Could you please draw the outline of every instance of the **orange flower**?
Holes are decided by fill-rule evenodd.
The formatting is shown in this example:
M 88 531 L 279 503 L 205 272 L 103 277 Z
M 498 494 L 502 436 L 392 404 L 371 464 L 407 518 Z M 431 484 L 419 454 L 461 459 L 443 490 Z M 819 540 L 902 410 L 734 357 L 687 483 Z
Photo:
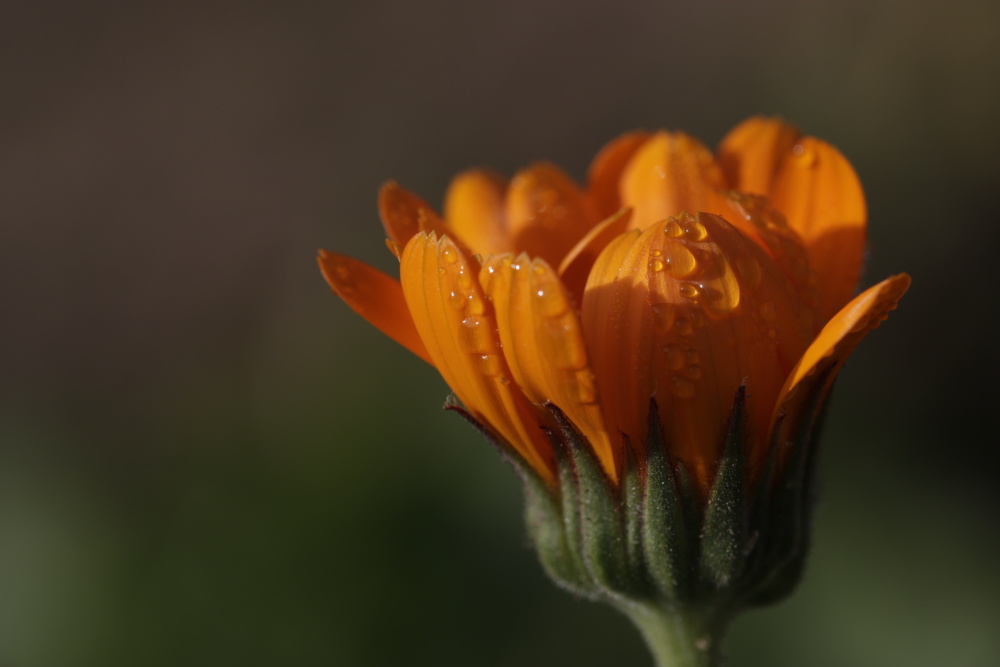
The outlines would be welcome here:
M 533 164 L 508 181 L 481 169 L 456 176 L 447 192 L 443 218 L 418 197 L 389 182 L 380 190 L 379 209 L 390 248 L 400 260 L 400 281 L 345 256 L 321 250 L 319 264 L 334 292 L 376 327 L 437 368 L 472 417 L 513 450 L 546 481 L 555 484 L 557 463 L 549 433 L 556 429 L 548 403 L 557 406 L 585 437 L 612 484 L 622 480 L 629 448 L 643 461 L 651 400 L 655 401 L 672 464 L 683 463 L 704 496 L 716 471 L 736 391 L 745 386 L 746 458 L 751 477 L 758 475 L 773 444 L 795 441 L 821 403 L 841 366 L 866 333 L 882 322 L 910 284 L 906 274 L 890 277 L 851 300 L 859 276 L 865 239 L 866 211 L 861 186 L 851 166 L 835 148 L 775 119 L 752 118 L 731 131 L 715 154 L 685 133 L 630 133 L 610 143 L 594 158 L 585 190 L 552 164 Z

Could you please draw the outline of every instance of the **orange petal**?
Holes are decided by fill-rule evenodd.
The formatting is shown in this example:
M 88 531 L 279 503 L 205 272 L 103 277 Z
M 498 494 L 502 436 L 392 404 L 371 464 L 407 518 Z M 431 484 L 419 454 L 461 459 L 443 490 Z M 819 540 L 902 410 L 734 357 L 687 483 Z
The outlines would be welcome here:
M 776 446 L 797 440 L 801 429 L 808 428 L 815 417 L 814 406 L 821 405 L 842 365 L 868 332 L 878 327 L 909 287 L 911 280 L 907 274 L 897 274 L 870 288 L 854 299 L 831 319 L 809 346 L 785 381 L 778 399 L 772 421 L 773 427 L 779 430 L 771 437 Z
M 484 291 L 494 305 L 502 348 L 514 378 L 531 402 L 538 404 L 549 402 L 556 404 L 588 439 L 611 480 L 617 483 L 620 459 L 613 450 L 603 420 L 579 320 L 557 275 L 542 259 L 531 260 L 523 254 L 515 258 L 508 254 L 490 259 L 483 267 L 480 276 Z
M 756 116 L 745 121 L 729 132 L 720 144 L 718 152 L 718 160 L 730 188 L 743 192 L 769 196 L 778 165 L 783 155 L 790 151 L 800 136 L 798 129 L 778 119 Z
M 320 249 L 318 260 L 321 271 L 331 288 L 356 312 L 381 331 L 428 363 L 432 363 L 427 350 L 420 338 L 408 311 L 399 281 L 370 266 L 351 258 Z
M 430 358 L 448 384 L 472 415 L 487 424 L 523 456 L 525 460 L 547 480 L 553 481 L 554 459 L 550 444 L 540 425 L 540 415 L 509 378 L 511 374 L 500 347 L 495 316 L 478 283 L 479 265 L 468 259 L 451 238 L 419 233 L 405 246 L 400 265 L 402 289 L 416 328 L 428 351 Z
M 622 135 L 606 145 L 600 150 L 591 163 L 588 173 L 588 193 L 595 205 L 596 211 L 600 218 L 606 218 L 621 208 L 619 185 L 620 178 L 631 158 L 650 136 L 649 132 L 638 131 Z
M 685 211 L 691 213 L 702 211 L 720 214 L 726 213 L 728 208 L 720 193 L 725 185 L 722 174 L 711 153 L 703 144 L 683 133 L 658 132 L 644 143 L 635 153 L 621 176 L 621 205 L 634 207 L 635 213 L 631 223 L 631 228 L 644 229 L 654 223 Z
M 397 246 L 402 247 L 417 233 L 421 230 L 420 219 L 420 211 L 426 211 L 433 214 L 433 209 L 420 197 L 402 188 L 395 181 L 389 181 L 383 185 L 379 192 L 378 207 L 381 220 L 387 235 Z
M 801 237 L 808 253 L 811 268 L 818 275 L 820 294 L 820 314 L 824 321 L 833 316 L 854 294 L 860 275 L 866 237 L 867 209 L 860 181 L 850 164 L 838 150 L 826 142 L 805 136 L 786 153 L 776 174 L 771 196 L 773 205 L 784 214 L 789 224 Z
M 505 181 L 499 175 L 487 170 L 471 170 L 454 177 L 446 194 L 444 210 L 449 227 L 468 244 L 472 252 L 485 256 L 490 255 L 513 251 L 513 241 L 507 233 L 504 213 Z
M 585 285 L 591 268 L 604 247 L 627 229 L 632 213 L 632 209 L 622 209 L 593 228 L 574 246 L 564 258 L 558 270 L 559 276 L 575 303 L 581 304 Z
M 807 251 L 811 269 L 818 277 L 820 318 L 826 322 L 852 297 L 859 278 L 864 249 L 867 212 L 861 184 L 850 164 L 838 150 L 826 142 L 810 137 L 803 137 L 795 127 L 776 119 L 756 117 L 748 120 L 730 132 L 720 145 L 719 159 L 731 187 L 739 191 L 761 194 L 769 197 L 773 206 L 785 216 L 789 225 L 800 237 Z
M 564 256 L 598 221 L 590 203 L 584 196 L 576 184 L 560 169 L 551 164 L 541 163 L 520 171 L 512 180 L 508 189 L 506 203 L 506 216 L 510 235 L 515 241 L 515 250 L 540 258 L 557 267 Z
M 767 427 L 781 383 L 807 343 L 810 333 L 799 320 L 797 302 L 789 296 L 784 275 L 762 249 L 717 215 L 700 214 L 696 217 L 687 215 L 650 226 L 644 233 L 631 232 L 611 243 L 594 265 L 583 301 L 582 320 L 609 427 L 621 429 L 641 449 L 649 397 L 656 398 L 672 458 L 683 460 L 704 492 L 715 472 L 735 392 L 743 383 L 748 383 L 748 451 L 751 467 L 756 470 L 766 448 Z

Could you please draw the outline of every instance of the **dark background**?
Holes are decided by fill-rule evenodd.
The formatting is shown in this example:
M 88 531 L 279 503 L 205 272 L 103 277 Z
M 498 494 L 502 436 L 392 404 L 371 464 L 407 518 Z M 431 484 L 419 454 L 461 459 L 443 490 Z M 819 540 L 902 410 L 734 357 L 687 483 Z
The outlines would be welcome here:
M 328 291 L 314 264 L 316 248 L 326 246 L 393 270 L 374 207 L 377 187 L 391 177 L 439 205 L 451 174 L 477 164 L 507 172 L 544 157 L 579 177 L 604 141 L 636 127 L 685 129 L 713 146 L 730 127 L 753 113 L 779 114 L 842 148 L 867 186 L 871 230 L 866 285 L 904 269 L 915 279 L 899 310 L 863 344 L 841 377 L 824 445 L 825 492 L 806 581 L 788 603 L 740 618 L 726 644 L 734 666 L 984 666 L 1000 664 L 1000 555 L 997 426 L 998 165 L 1000 104 L 1000 4 L 990 0 L 793 2 L 396 2 L 373 3 L 3 3 L 0 21 L 0 665 L 15 667 L 98 665 L 446 665 L 521 666 L 650 664 L 636 632 L 611 610 L 573 599 L 547 583 L 525 541 L 517 479 L 468 426 L 439 409 L 448 390 L 434 371 L 364 323 Z

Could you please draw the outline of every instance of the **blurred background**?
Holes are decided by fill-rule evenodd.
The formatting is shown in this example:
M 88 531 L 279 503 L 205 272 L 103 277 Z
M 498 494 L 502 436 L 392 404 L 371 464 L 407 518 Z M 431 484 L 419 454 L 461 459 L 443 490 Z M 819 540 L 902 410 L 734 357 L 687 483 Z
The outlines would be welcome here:
M 915 281 L 898 311 L 860 347 L 839 380 L 824 443 L 825 486 L 807 578 L 789 602 L 739 618 L 726 643 L 732 666 L 1000 665 L 1000 456 L 995 435 L 1000 373 L 996 203 L 1000 144 L 1000 5 L 992 0 L 792 2 L 411 2 L 3 3 L 0 23 L 0 666 L 157 665 L 650 665 L 637 633 L 610 609 L 574 599 L 547 582 L 526 542 L 518 481 L 487 444 L 456 416 L 439 410 L 448 391 L 435 372 L 363 322 L 329 292 L 314 263 L 318 247 L 337 249 L 394 272 L 375 210 L 376 189 L 392 177 L 438 206 L 452 173 L 485 164 L 508 174 L 538 158 L 552 160 L 581 180 L 591 156 L 610 138 L 637 127 L 684 129 L 713 146 L 734 124 L 754 113 L 778 114 L 840 147 L 858 169 L 870 201 L 870 255 L 864 284 L 905 269 Z

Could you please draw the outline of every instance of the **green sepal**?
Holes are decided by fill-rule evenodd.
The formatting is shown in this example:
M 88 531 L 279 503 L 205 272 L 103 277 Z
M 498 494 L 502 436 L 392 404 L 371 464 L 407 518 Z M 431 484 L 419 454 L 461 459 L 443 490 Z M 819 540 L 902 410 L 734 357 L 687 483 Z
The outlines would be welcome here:
M 784 469 L 778 476 L 771 507 L 769 511 L 768 542 L 765 546 L 767 553 L 762 558 L 768 568 L 767 574 L 757 577 L 753 594 L 748 597 L 748 605 L 763 606 L 779 601 L 791 593 L 800 581 L 809 547 L 812 514 L 816 501 L 814 477 L 816 450 L 824 419 L 829 388 L 825 378 L 815 384 L 819 389 L 812 397 L 803 419 L 791 441 L 770 443 L 775 452 L 780 447 L 792 447 L 791 454 L 784 463 Z M 781 431 L 775 427 L 775 435 Z
M 645 558 L 647 574 L 659 595 L 668 600 L 677 600 L 687 595 L 691 588 L 690 566 L 692 546 L 688 528 L 691 524 L 685 518 L 685 507 L 678 492 L 677 483 L 666 453 L 666 446 L 655 400 L 650 405 L 646 446 L 646 481 L 644 491 L 643 551 Z
M 710 491 L 705 511 L 699 568 L 702 579 L 716 590 L 724 589 L 737 579 L 745 562 L 747 538 L 745 505 L 746 487 L 746 468 L 744 455 L 746 422 L 744 409 L 746 392 L 742 385 L 737 391 L 727 429 L 722 458 Z
M 626 594 L 634 591 L 635 584 L 630 572 L 624 537 L 624 523 L 617 494 L 586 439 L 558 407 L 552 404 L 546 404 L 562 432 L 572 466 L 573 478 L 570 486 L 574 486 L 577 494 L 577 510 L 579 518 L 580 552 L 587 570 L 594 582 L 605 595 Z M 562 487 L 566 491 L 565 483 Z
M 536 475 L 524 478 L 525 510 L 525 518 L 529 534 L 540 561 L 547 573 L 558 585 L 576 595 L 583 597 L 593 597 L 582 563 L 567 545 L 565 528 L 563 522 L 561 502 L 560 496 Z
M 625 435 L 624 439 L 625 461 L 625 469 L 622 484 L 622 498 L 624 506 L 625 528 L 625 546 L 630 569 L 635 577 L 640 580 L 648 579 L 642 575 L 646 569 L 646 563 L 643 551 L 643 527 L 645 522 L 644 513 L 644 484 L 641 471 L 634 451 L 631 446 L 629 439 Z

